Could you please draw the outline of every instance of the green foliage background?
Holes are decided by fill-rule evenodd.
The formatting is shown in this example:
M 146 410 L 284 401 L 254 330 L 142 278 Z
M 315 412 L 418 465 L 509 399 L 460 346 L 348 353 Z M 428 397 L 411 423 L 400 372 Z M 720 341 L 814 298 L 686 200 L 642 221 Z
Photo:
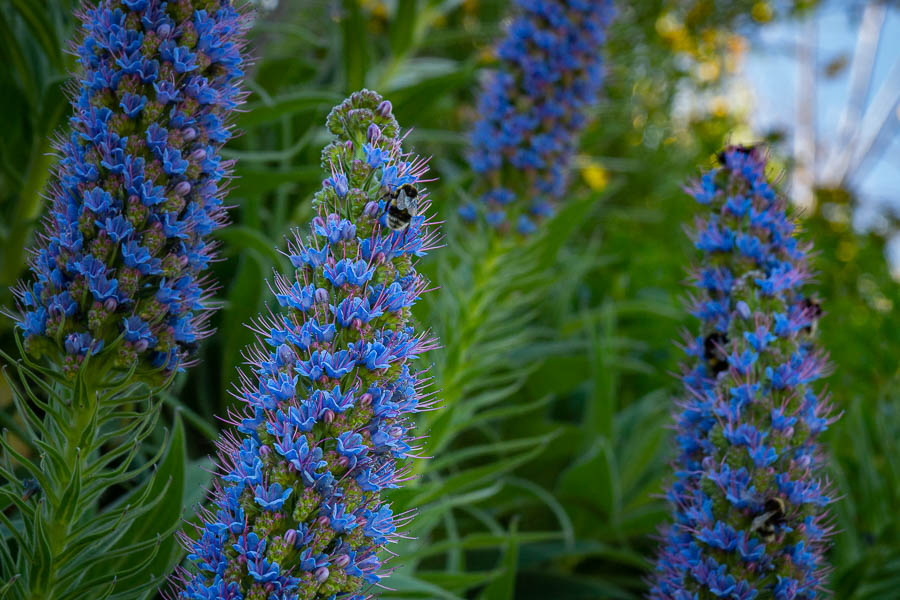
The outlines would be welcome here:
M 274 12 L 259 12 L 252 36 L 256 61 L 247 74 L 251 97 L 236 125 L 244 132 L 225 151 L 239 163 L 231 197 L 233 225 L 220 233 L 224 260 L 214 266 L 223 307 L 214 319 L 219 332 L 204 345 L 202 359 L 164 398 L 163 424 L 144 442 L 143 461 L 171 443 L 159 472 L 177 483 L 166 488 L 165 515 L 153 512 L 160 532 L 194 513 L 208 479 L 209 458 L 222 416 L 233 403 L 229 390 L 243 349 L 253 338 L 243 324 L 272 300 L 263 278 L 288 265 L 276 249 L 289 229 L 309 221 L 311 197 L 322 179 L 318 152 L 327 139 L 323 117 L 345 94 L 366 85 L 390 98 L 416 152 L 432 156 L 434 207 L 445 222 L 446 245 L 421 266 L 439 287 L 416 317 L 439 334 L 445 346 L 429 356 L 444 409 L 422 417 L 432 460 L 418 467 L 419 480 L 394 495 L 397 508 L 417 507 L 412 539 L 393 550 L 401 554 L 383 597 L 472 598 L 639 598 L 653 557 L 653 533 L 667 515 L 661 498 L 672 447 L 668 428 L 679 353 L 674 341 L 688 321 L 681 307 L 685 270 L 694 253 L 681 228 L 695 210 L 680 186 L 705 166 L 741 123 L 726 111 L 696 119 L 673 116 L 676 92 L 716 86 L 698 81 L 660 29 L 661 17 L 678 17 L 689 46 L 735 30 L 752 37 L 763 2 L 642 0 L 623 4 L 608 47 L 609 86 L 583 142 L 569 202 L 559 216 L 528 241 L 496 240 L 489 231 L 460 227 L 454 212 L 472 184 L 465 162 L 466 138 L 481 70 L 490 64 L 490 49 L 508 5 L 501 0 L 282 0 Z M 832 478 L 841 499 L 834 507 L 833 589 L 840 599 L 895 598 L 900 581 L 900 415 L 897 390 L 900 293 L 886 266 L 882 236 L 854 233 L 846 220 L 856 204 L 850 191 L 820 193 L 821 210 L 806 216 L 803 225 L 817 248 L 818 292 L 827 313 L 820 323 L 821 338 L 836 367 L 828 386 L 844 417 L 827 435 Z M 43 208 L 40 193 L 48 178 L 48 138 L 65 125 L 68 109 L 62 91 L 73 58 L 63 50 L 71 34 L 74 0 L 13 0 L 0 4 L 0 102 L 5 124 L 0 149 L 0 296 L 7 307 L 13 301 L 5 289 L 24 273 L 23 251 Z M 0 390 L 2 426 L 22 435 L 6 389 Z M 0 323 L 0 345 L 11 354 L 17 352 L 8 320 Z M 25 456 L 35 455 L 24 434 L 15 441 Z M 165 566 L 181 557 L 169 546 L 160 559 Z

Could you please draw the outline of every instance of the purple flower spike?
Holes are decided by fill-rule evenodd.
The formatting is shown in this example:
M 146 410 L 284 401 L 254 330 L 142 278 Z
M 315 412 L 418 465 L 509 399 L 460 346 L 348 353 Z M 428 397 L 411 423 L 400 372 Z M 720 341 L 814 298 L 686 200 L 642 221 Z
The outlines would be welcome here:
M 589 108 L 596 103 L 603 83 L 604 69 L 601 52 L 606 40 L 606 30 L 614 16 L 613 0 L 572 1 L 568 0 L 515 0 L 517 12 L 495 52 L 501 64 L 486 78 L 478 104 L 478 119 L 471 133 L 470 165 L 484 183 L 481 197 L 486 222 L 492 227 L 504 230 L 513 227 L 524 236 L 536 231 L 536 222 L 552 213 L 554 204 L 565 195 L 579 134 L 587 125 Z M 474 206 L 468 203 L 460 209 L 460 216 L 470 222 L 478 216 Z
M 192 360 L 197 340 L 209 334 L 206 324 L 212 309 L 207 302 L 213 286 L 204 273 L 216 247 L 207 237 L 227 222 L 222 200 L 233 165 L 220 159 L 219 150 L 230 136 L 228 122 L 245 95 L 241 88 L 244 36 L 248 24 L 230 0 L 97 0 L 80 14 L 82 36 L 76 49 L 79 65 L 72 99 L 71 133 L 56 145 L 61 158 L 49 196 L 52 200 L 41 244 L 31 261 L 32 279 L 19 285 L 17 293 L 22 312 L 17 321 L 25 339 L 25 349 L 35 357 L 45 355 L 72 377 L 91 353 L 109 355 L 92 361 L 98 369 L 138 367 L 139 377 L 166 377 Z M 160 301 L 157 291 L 168 289 L 166 301 Z M 66 296 L 65 312 L 56 308 Z
M 285 252 L 296 270 L 274 277 L 273 286 L 281 313 L 257 319 L 253 326 L 263 344 L 251 351 L 250 371 L 241 375 L 244 411 L 232 418 L 238 433 L 227 433 L 219 440 L 220 477 L 213 485 L 213 510 L 203 514 L 207 522 L 192 535 L 182 536 L 192 565 L 176 574 L 175 596 L 195 600 L 214 598 L 283 598 L 363 600 L 364 590 L 386 575 L 384 547 L 398 538 L 410 515 L 396 515 L 380 492 L 400 486 L 408 478 L 422 438 L 413 431 L 415 413 L 432 408 L 433 400 L 424 390 L 429 381 L 409 364 L 437 341 L 410 326 L 410 308 L 429 286 L 415 268 L 416 259 L 434 247 L 437 235 L 427 215 L 429 204 L 423 181 L 428 162 L 404 152 L 398 126 L 389 103 L 373 92 L 362 90 L 332 110 L 327 125 L 337 138 L 322 152 L 328 175 L 314 200 L 317 212 L 307 233 L 297 233 Z M 398 187 L 406 185 L 402 201 L 411 214 L 402 228 L 388 218 L 401 199 Z M 132 336 L 141 335 L 140 323 L 131 323 Z M 365 136 L 375 125 L 380 135 Z
M 817 437 L 833 420 L 829 399 L 811 385 L 827 371 L 825 356 L 814 347 L 815 321 L 821 312 L 818 303 L 803 294 L 809 275 L 807 249 L 794 238 L 796 227 L 783 200 L 767 180 L 765 155 L 759 147 L 727 147 L 719 156 L 720 165 L 686 190 L 710 213 L 694 226 L 695 246 L 704 254 L 694 274 L 695 293 L 690 311 L 701 319 L 699 336 L 689 336 L 685 345 L 689 358 L 683 368 L 684 391 L 676 417 L 679 454 L 675 464 L 675 479 L 668 492 L 674 523 L 665 528 L 649 598 L 655 600 L 702 598 L 807 600 L 820 596 L 827 570 L 824 555 L 830 533 L 825 507 L 831 502 L 823 476 Z

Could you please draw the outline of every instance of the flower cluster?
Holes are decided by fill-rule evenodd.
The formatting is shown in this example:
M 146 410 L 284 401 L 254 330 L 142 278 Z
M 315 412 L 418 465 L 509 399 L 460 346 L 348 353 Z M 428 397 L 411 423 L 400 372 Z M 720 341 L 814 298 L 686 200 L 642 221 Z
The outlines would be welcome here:
M 704 256 L 694 279 L 697 292 L 690 309 L 701 321 L 700 336 L 687 338 L 688 362 L 681 377 L 686 388 L 677 418 L 678 456 L 674 481 L 668 493 L 676 522 L 665 530 L 650 598 L 681 600 L 708 598 L 793 600 L 813 598 L 823 584 L 823 552 L 830 529 L 826 522 L 825 508 L 831 501 L 819 472 L 821 460 L 816 440 L 831 422 L 829 402 L 811 385 L 824 374 L 826 362 L 811 340 L 820 311 L 818 302 L 803 295 L 802 288 L 809 277 L 806 250 L 795 238 L 795 226 L 782 199 L 767 181 L 765 156 L 759 148 L 729 147 L 718 157 L 722 166 L 705 174 L 687 191 L 709 210 L 709 216 L 697 224 L 694 243 Z
M 407 362 L 434 347 L 434 339 L 410 327 L 410 309 L 428 285 L 415 268 L 416 259 L 435 246 L 436 235 L 423 215 L 429 204 L 421 181 L 427 162 L 404 153 L 390 104 L 372 91 L 357 92 L 330 113 L 327 126 L 338 138 L 323 151 L 323 167 L 330 173 L 314 200 L 318 212 L 307 235 L 297 234 L 285 251 L 296 270 L 289 275 L 276 275 L 272 286 L 282 310 L 253 322 L 261 344 L 248 354 L 253 373 L 243 375 L 238 397 L 246 404 L 243 413 L 231 418 L 236 430 L 219 440 L 220 474 L 213 486 L 213 510 L 203 512 L 205 523 L 193 537 L 182 536 L 194 566 L 177 574 L 177 597 L 195 599 L 275 599 L 362 598 L 360 591 L 384 575 L 380 552 L 410 515 L 395 515 L 381 497 L 382 490 L 399 486 L 410 474 L 409 461 L 417 451 L 411 415 L 431 406 L 433 399 L 422 391 L 426 382 Z M 406 224 L 390 225 L 401 189 L 418 191 Z
M 23 310 L 18 323 L 24 334 L 26 350 L 35 355 L 47 354 L 72 374 L 91 356 L 102 352 L 110 356 L 95 363 L 170 373 L 190 359 L 197 341 L 207 334 L 209 284 L 203 274 L 214 255 L 214 246 L 206 238 L 227 220 L 221 200 L 232 166 L 218 152 L 231 135 L 228 120 L 245 95 L 239 87 L 246 22 L 229 0 L 102 0 L 79 15 L 84 35 L 76 50 L 80 67 L 72 100 L 71 133 L 58 142 L 59 164 L 41 244 L 30 263 L 34 278 L 16 291 Z
M 614 12 L 611 0 L 516 0 L 519 13 L 510 24 L 506 37 L 496 50 L 501 66 L 488 76 L 478 103 L 479 119 L 472 130 L 470 164 L 483 182 L 487 223 L 498 228 L 513 220 L 520 233 L 529 233 L 535 230 L 534 220 L 552 213 L 554 203 L 565 193 L 570 165 L 577 145 L 578 134 L 585 126 L 588 108 L 595 103 L 602 85 L 604 68 L 600 53 Z M 475 206 L 465 205 L 460 212 L 464 219 L 475 220 Z

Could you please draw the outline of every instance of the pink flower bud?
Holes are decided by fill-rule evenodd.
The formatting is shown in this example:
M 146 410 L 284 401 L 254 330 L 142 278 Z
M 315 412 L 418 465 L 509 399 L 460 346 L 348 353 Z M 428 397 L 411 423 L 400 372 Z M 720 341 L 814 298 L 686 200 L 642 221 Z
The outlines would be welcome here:
M 295 529 L 289 529 L 285 534 L 283 539 L 288 545 L 292 547 L 295 545 L 297 538 L 297 533 Z
M 368 128 L 367 133 L 367 140 L 371 143 L 377 143 L 381 136 L 381 131 L 379 127 L 375 123 L 371 123 Z
M 175 187 L 175 193 L 180 196 L 185 196 L 190 192 L 191 188 L 191 184 L 187 181 L 180 181 Z

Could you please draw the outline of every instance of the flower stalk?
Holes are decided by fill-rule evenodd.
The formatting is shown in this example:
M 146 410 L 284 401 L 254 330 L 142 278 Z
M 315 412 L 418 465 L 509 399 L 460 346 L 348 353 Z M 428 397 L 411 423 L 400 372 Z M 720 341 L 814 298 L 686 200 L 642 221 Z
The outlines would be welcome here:
M 138 466 L 132 466 L 144 440 L 155 430 L 159 415 L 157 394 L 195 359 L 197 344 L 207 335 L 213 285 L 206 272 L 216 251 L 208 236 L 227 222 L 222 200 L 233 166 L 218 153 L 231 135 L 229 121 L 245 95 L 240 86 L 247 21 L 231 0 L 97 0 L 79 11 L 79 37 L 73 47 L 78 63 L 71 92 L 71 130 L 53 144 L 59 158 L 47 194 L 51 204 L 30 263 L 31 276 L 15 290 L 21 311 L 12 315 L 20 333 L 20 359 L 4 356 L 16 368 L 8 376 L 15 389 L 14 403 L 41 459 L 36 464 L 1 437 L 0 497 L 16 507 L 15 521 L 3 522 L 17 543 L 0 547 L 3 597 L 51 600 L 91 597 L 139 598 L 156 585 L 169 565 L 153 565 L 158 550 L 180 515 L 153 512 L 166 498 L 149 494 L 160 473 L 139 484 L 142 473 L 154 466 L 168 447 L 164 444 Z M 133 489 L 114 502 L 116 485 Z M 15 472 L 22 469 L 29 475 L 22 481 Z
M 429 334 L 411 327 L 410 309 L 429 284 L 416 270 L 416 260 L 436 245 L 436 232 L 424 214 L 430 205 L 423 181 L 427 161 L 405 153 L 390 103 L 363 89 L 332 110 L 326 123 L 336 139 L 323 150 L 322 165 L 328 176 L 313 200 L 317 213 L 308 231 L 297 232 L 284 251 L 296 269 L 290 274 L 276 274 L 271 284 L 280 308 L 250 324 L 261 342 L 246 353 L 250 370 L 242 373 L 235 394 L 243 403 L 243 411 L 230 417 L 234 428 L 219 439 L 219 470 L 212 489 L 212 507 L 202 513 L 203 523 L 194 534 L 182 537 L 192 564 L 176 576 L 173 593 L 180 599 L 243 598 L 359 599 L 386 574 L 384 552 L 413 515 L 394 513 L 381 492 L 402 485 L 410 476 L 410 459 L 417 458 L 420 437 L 414 431 L 413 415 L 433 407 L 434 398 L 424 390 L 430 380 L 409 363 L 437 344 Z
M 606 39 L 606 30 L 614 15 L 613 2 L 608 0 L 516 0 L 517 12 L 496 51 L 500 66 L 488 74 L 478 101 L 479 118 L 471 133 L 470 164 L 480 182 L 485 221 L 493 227 L 506 230 L 512 225 L 519 233 L 530 234 L 536 230 L 536 221 L 553 213 L 555 204 L 564 198 L 579 135 L 588 122 L 588 111 L 597 101 L 603 82 L 604 68 L 601 51 Z M 465 220 L 474 220 L 479 213 L 473 205 L 467 203 L 459 211 Z
M 814 384 L 828 370 L 824 355 L 814 344 L 815 325 L 822 309 L 803 289 L 809 280 L 808 249 L 795 238 L 797 227 L 785 203 L 766 178 L 766 161 L 762 148 L 728 147 L 719 155 L 720 165 L 686 190 L 709 212 L 695 225 L 694 242 L 704 256 L 693 278 L 696 291 L 689 308 L 701 322 L 699 335 L 688 335 L 685 347 L 688 358 L 681 378 L 685 387 L 676 418 L 679 455 L 675 463 L 675 478 L 667 493 L 675 522 L 665 529 L 649 598 L 684 600 L 708 598 L 793 600 L 815 598 L 824 584 L 826 566 L 823 555 L 830 531 L 825 507 L 832 501 L 822 474 L 823 457 L 816 438 L 834 421 L 829 400 Z

